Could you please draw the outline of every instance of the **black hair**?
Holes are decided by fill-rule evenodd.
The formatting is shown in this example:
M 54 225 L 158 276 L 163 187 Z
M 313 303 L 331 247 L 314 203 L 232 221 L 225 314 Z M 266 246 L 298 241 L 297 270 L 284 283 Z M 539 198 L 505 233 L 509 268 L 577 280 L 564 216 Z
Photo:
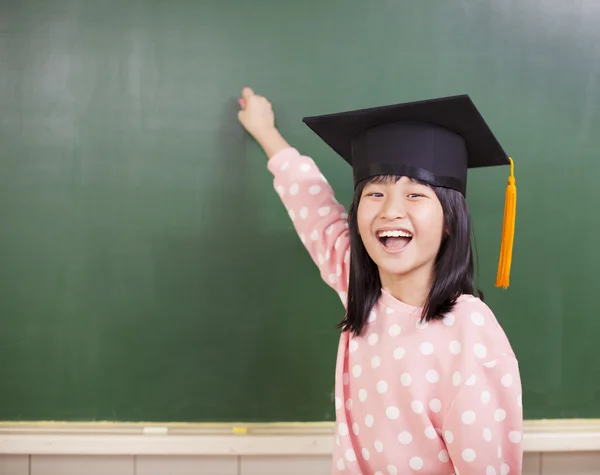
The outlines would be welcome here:
M 452 310 L 459 295 L 466 294 L 476 295 L 483 300 L 483 294 L 479 291 L 475 294 L 473 259 L 471 240 L 471 221 L 465 198 L 460 192 L 448 188 L 433 186 L 419 182 L 433 189 L 442 206 L 444 218 L 444 235 L 435 260 L 434 269 L 434 280 L 423 308 L 421 320 L 428 321 L 439 319 Z M 390 175 L 381 175 L 362 181 L 357 185 L 348 215 L 350 238 L 350 265 L 346 315 L 338 327 L 343 331 L 351 331 L 356 335 L 360 335 L 369 314 L 381 295 L 381 284 L 377 266 L 366 250 L 358 231 L 357 212 L 362 193 L 366 185 L 373 182 L 396 181 L 402 177 Z

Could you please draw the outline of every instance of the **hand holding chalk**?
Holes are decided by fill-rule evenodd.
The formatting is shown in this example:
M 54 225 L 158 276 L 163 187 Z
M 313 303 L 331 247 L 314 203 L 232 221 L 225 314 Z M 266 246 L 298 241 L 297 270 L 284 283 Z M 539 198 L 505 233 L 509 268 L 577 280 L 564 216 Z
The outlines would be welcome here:
M 241 108 L 238 114 L 238 119 L 247 131 L 259 142 L 266 136 L 271 134 L 275 130 L 274 115 L 271 103 L 265 97 L 255 94 L 251 88 L 245 87 L 242 91 L 242 97 L 238 101 Z
M 282 150 L 290 147 L 286 140 L 281 136 L 274 123 L 274 115 L 271 104 L 265 97 L 255 94 L 250 88 L 245 87 L 242 92 L 242 97 L 237 101 L 242 108 L 238 113 L 238 118 L 244 127 L 254 138 L 261 146 L 269 159 Z

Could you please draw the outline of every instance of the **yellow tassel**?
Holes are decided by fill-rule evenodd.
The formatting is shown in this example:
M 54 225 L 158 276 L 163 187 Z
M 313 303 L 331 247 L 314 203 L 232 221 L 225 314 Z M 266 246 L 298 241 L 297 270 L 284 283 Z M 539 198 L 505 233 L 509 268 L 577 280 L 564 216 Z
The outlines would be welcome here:
M 508 184 L 506 190 L 504 215 L 500 253 L 496 283 L 496 287 L 508 288 L 510 281 L 510 273 L 512 258 L 516 212 L 516 184 L 514 174 L 514 161 L 509 156 L 510 166 L 510 175 L 508 179 Z

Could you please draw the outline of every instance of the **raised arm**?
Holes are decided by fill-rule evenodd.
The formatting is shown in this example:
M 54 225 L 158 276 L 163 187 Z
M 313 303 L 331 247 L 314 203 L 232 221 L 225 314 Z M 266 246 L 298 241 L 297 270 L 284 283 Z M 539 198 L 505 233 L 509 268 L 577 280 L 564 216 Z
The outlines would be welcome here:
M 348 285 L 349 255 L 349 235 L 346 210 L 335 198 L 333 190 L 312 159 L 301 154 L 286 142 L 275 127 L 271 104 L 264 97 L 254 94 L 250 88 L 244 88 L 241 103 L 242 108 L 238 116 L 241 123 L 262 147 L 269 159 L 267 167 L 274 177 L 274 186 L 284 205 L 301 240 L 319 269 L 324 281 L 336 290 L 345 305 Z

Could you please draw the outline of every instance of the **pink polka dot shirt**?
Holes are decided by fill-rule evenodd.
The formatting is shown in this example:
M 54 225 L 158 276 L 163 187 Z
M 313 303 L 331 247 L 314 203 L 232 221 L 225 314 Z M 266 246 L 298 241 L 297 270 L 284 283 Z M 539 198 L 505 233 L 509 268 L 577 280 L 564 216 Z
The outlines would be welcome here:
M 370 314 L 364 333 L 358 338 L 345 331 L 340 337 L 336 366 L 335 387 L 336 431 L 331 473 L 353 475 L 384 475 L 407 474 L 438 475 L 520 475 L 522 464 L 522 416 L 521 387 L 518 363 L 504 332 L 491 311 L 481 300 L 469 295 L 460 297 L 454 309 L 441 320 L 420 324 L 420 309 L 407 305 L 383 290 L 381 297 Z M 345 209 L 336 200 L 332 189 L 311 158 L 301 155 L 295 148 L 288 148 L 273 156 L 267 164 L 274 177 L 274 186 L 289 214 L 302 242 L 320 271 L 323 280 L 336 291 L 345 305 L 349 271 L 349 234 Z

